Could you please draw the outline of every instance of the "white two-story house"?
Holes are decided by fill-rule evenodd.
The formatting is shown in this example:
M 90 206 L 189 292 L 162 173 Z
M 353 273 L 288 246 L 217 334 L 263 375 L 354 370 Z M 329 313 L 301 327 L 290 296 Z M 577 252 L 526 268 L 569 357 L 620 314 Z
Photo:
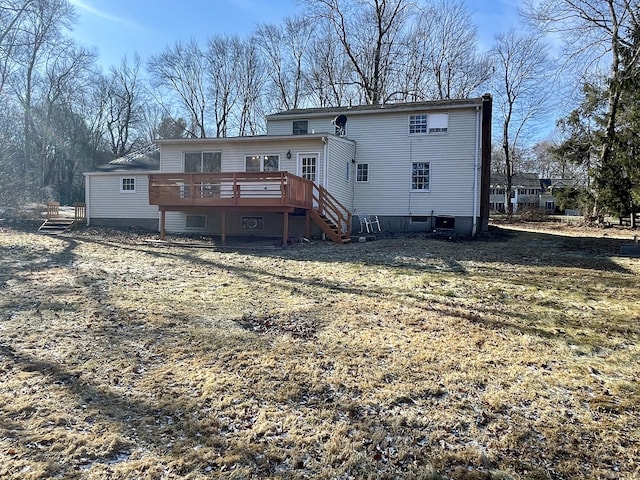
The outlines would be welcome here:
M 159 167 L 153 171 L 126 169 L 86 173 L 87 222 L 91 224 L 156 226 L 163 237 L 166 232 L 190 232 L 215 235 L 251 235 L 292 237 L 324 234 L 336 242 L 345 242 L 361 228 L 357 217 L 366 214 L 378 216 L 383 232 L 411 232 L 445 230 L 471 236 L 487 228 L 489 212 L 491 113 L 491 97 L 486 95 L 480 98 L 368 106 L 305 109 L 286 111 L 267 116 L 267 135 L 243 137 L 159 140 L 160 156 Z

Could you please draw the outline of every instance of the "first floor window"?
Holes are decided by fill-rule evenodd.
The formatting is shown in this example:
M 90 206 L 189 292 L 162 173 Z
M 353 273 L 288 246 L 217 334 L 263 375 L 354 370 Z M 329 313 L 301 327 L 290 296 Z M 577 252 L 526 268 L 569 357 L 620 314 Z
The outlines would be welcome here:
M 367 182 L 368 180 L 368 164 L 360 163 L 357 165 L 356 176 L 356 181 L 359 182 Z
M 135 193 L 135 178 L 121 178 L 120 189 L 121 192 L 134 193 Z
M 206 173 L 221 172 L 221 152 L 186 152 L 184 155 L 184 172 L 189 173 L 200 173 L 204 172 Z
M 425 191 L 429 190 L 430 174 L 430 164 L 427 162 L 414 162 L 412 166 L 411 190 Z
M 245 156 L 245 172 L 258 172 L 265 171 L 263 172 L 275 171 L 279 170 L 279 155 L 255 155 L 251 156 Z

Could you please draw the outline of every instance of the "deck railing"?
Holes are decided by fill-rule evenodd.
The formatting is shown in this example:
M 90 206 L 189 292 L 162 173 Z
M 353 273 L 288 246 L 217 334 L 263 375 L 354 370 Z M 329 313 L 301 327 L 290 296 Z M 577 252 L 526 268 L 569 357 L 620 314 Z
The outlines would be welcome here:
M 314 184 L 313 189 L 313 197 L 316 211 L 323 216 L 336 226 L 341 234 L 345 234 L 348 236 L 352 228 L 352 213 L 343 205 L 328 191 L 324 187 Z
M 288 172 L 259 172 L 253 173 L 232 172 L 228 173 L 166 173 L 149 175 L 149 204 L 167 207 L 206 207 L 211 206 L 234 207 L 311 208 L 313 203 L 313 183 Z

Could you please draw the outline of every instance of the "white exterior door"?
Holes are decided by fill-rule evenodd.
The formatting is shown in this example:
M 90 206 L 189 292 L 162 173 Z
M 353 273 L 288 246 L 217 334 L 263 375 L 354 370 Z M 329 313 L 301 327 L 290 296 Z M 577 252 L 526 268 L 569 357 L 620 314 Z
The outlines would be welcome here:
M 298 176 L 317 183 L 318 179 L 318 153 L 298 153 L 297 172 Z

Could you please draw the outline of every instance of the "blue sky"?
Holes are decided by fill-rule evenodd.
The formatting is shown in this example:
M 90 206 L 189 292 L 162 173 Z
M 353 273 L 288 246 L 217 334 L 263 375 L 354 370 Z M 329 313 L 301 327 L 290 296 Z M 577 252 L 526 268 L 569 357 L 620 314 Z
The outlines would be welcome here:
M 78 41 L 87 46 L 96 48 L 100 56 L 100 62 L 105 69 L 120 62 L 126 54 L 130 59 L 136 51 L 144 61 L 151 55 L 161 53 L 167 45 L 171 45 L 178 41 L 187 41 L 193 38 L 203 45 L 207 38 L 216 34 L 236 34 L 243 37 L 254 29 L 255 25 L 261 23 L 277 23 L 286 16 L 299 12 L 301 7 L 293 0 L 182 0 L 175 2 L 152 0 L 69 0 L 75 7 L 79 19 L 71 33 Z M 489 46 L 495 32 L 507 29 L 517 21 L 517 7 L 520 2 L 513 0 L 465 0 L 479 29 L 480 43 L 485 48 Z

